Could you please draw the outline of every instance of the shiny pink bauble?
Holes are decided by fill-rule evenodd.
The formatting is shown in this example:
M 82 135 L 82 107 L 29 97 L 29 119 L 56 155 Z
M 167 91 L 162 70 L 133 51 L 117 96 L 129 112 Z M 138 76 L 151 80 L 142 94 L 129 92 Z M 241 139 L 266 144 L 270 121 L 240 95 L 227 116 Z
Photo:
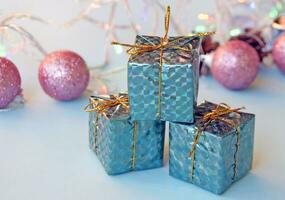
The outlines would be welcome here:
M 55 99 L 65 101 L 72 100 L 80 97 L 87 87 L 89 80 L 89 71 L 84 60 L 77 54 L 73 52 L 69 51 L 57 51 L 49 54 L 43 60 L 40 65 L 39 72 L 39 80 L 42 87 L 46 94 L 50 96 Z
M 238 40 L 232 40 L 219 47 L 215 52 L 213 58 L 211 69 L 211 71 L 215 79 L 227 88 L 234 90 L 240 90 L 248 88 L 256 78 L 259 68 L 260 61 L 257 53 L 255 49 L 245 42 Z
M 18 70 L 16 66 L 9 60 L 5 58 L 1 57 L 0 58 L 0 109 L 7 107 L 15 98 L 21 91 L 21 78 Z
M 274 62 L 280 70 L 282 72 L 285 74 L 285 33 L 283 33 L 277 38 L 274 44 L 272 51 L 272 55 Z

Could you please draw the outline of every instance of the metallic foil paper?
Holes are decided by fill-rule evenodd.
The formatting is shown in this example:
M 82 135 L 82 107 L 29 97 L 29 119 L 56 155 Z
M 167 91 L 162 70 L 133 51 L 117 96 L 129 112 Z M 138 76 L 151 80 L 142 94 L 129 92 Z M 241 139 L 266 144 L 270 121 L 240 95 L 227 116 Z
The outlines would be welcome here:
M 160 66 L 160 51 L 156 50 L 131 56 L 128 63 L 128 87 L 131 110 L 131 118 L 134 120 L 158 120 L 180 122 L 193 122 L 193 114 L 196 103 L 198 91 L 199 65 L 199 50 L 201 41 L 201 37 L 197 36 L 191 37 L 170 37 L 168 42 L 175 41 L 177 46 L 192 49 L 192 52 L 185 52 L 180 50 L 168 48 L 163 49 L 163 63 L 161 73 L 161 89 L 160 102 L 158 96 L 159 94 Z M 136 44 L 160 44 L 160 38 L 151 36 L 137 36 L 136 40 Z
M 96 122 L 97 112 L 90 112 L 89 125 L 89 143 L 90 147 L 96 154 L 106 171 L 110 175 L 114 175 L 136 170 L 142 170 L 160 167 L 164 166 L 163 165 L 164 138 L 165 126 L 165 122 L 157 121 L 131 121 L 128 113 L 125 112 L 124 109 L 116 109 L 116 114 L 112 115 L 108 114 L 109 120 L 100 114 L 98 122 Z M 134 130 L 135 122 L 136 124 L 135 131 Z
M 216 122 L 207 127 L 200 139 L 196 147 L 196 152 L 194 174 L 192 178 L 192 161 L 189 155 L 194 141 L 194 135 L 197 129 L 197 123 L 202 116 L 215 108 L 216 104 L 206 102 L 197 107 L 195 115 L 196 124 L 176 123 L 170 123 L 170 175 L 174 177 L 194 184 L 200 187 L 217 194 L 221 194 L 236 181 L 245 176 L 250 170 L 252 165 L 255 115 L 241 112 L 237 123 L 238 123 L 240 130 L 239 144 L 237 144 L 237 134 L 236 130 L 220 122 Z M 235 173 L 235 163 L 236 165 L 236 176 Z M 237 151 L 237 145 L 239 146 Z

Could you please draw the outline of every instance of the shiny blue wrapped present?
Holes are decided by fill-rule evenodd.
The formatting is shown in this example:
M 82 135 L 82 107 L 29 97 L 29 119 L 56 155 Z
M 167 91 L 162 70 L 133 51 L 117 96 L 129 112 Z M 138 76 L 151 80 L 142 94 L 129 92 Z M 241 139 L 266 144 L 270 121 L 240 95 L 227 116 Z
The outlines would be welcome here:
M 170 21 L 170 7 L 167 5 L 165 19 L 165 33 L 163 37 L 139 35 L 136 38 L 135 44 L 127 44 L 116 42 L 112 42 L 113 45 L 118 45 L 128 47 L 127 53 L 131 55 L 128 64 L 128 89 L 130 101 L 131 113 L 132 120 L 157 120 L 177 122 L 193 122 L 193 115 L 196 104 L 198 90 L 199 68 L 199 52 L 202 37 L 214 34 L 212 33 L 198 33 L 187 36 L 173 37 L 168 37 Z
M 193 115 L 196 104 L 198 90 L 199 68 L 199 52 L 201 37 L 197 35 L 192 37 L 170 37 L 167 42 L 172 45 L 163 49 L 163 55 L 159 49 L 151 51 L 147 51 L 130 57 L 128 64 L 128 87 L 131 109 L 131 117 L 135 120 L 158 120 L 180 122 L 193 122 Z M 161 41 L 161 37 L 147 36 L 142 36 L 140 35 L 136 37 L 136 45 L 159 45 Z
M 114 175 L 136 170 L 142 170 L 160 167 L 163 166 L 164 136 L 165 126 L 165 122 L 155 121 L 134 121 L 130 120 L 129 111 L 128 96 L 124 94 L 117 95 L 90 97 L 90 103 L 86 110 L 90 113 L 89 124 L 89 143 L 90 147 L 96 154 L 106 171 L 110 175 Z
M 192 183 L 216 194 L 221 194 L 235 182 L 243 177 L 248 173 L 252 166 L 254 133 L 255 116 L 252 114 L 240 112 L 240 109 L 233 109 L 224 104 L 214 104 L 209 102 L 205 102 L 197 107 L 195 115 L 195 124 L 177 123 L 170 123 L 170 175 L 179 179 Z

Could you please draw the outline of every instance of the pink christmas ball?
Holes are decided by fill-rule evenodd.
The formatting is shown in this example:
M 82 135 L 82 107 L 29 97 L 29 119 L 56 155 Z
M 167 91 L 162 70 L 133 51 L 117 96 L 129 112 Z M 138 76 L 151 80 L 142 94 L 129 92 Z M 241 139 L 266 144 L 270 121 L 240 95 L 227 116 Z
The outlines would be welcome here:
M 227 88 L 235 90 L 240 90 L 248 88 L 255 79 L 257 75 L 259 68 L 260 61 L 257 53 L 255 49 L 245 42 L 238 40 L 231 40 L 226 43 L 218 48 L 215 52 L 213 58 L 211 70 L 214 77 L 217 80 L 224 86 Z
M 283 33 L 277 38 L 274 44 L 272 51 L 272 56 L 275 63 L 282 73 L 283 72 L 285 75 L 285 33 Z
M 89 82 L 89 71 L 84 60 L 77 54 L 73 52 L 69 51 L 57 51 L 51 53 L 46 56 L 40 65 L 39 72 L 39 80 L 42 87 L 46 94 L 50 96 L 55 99 L 65 101 L 72 100 L 80 97 L 86 88 Z
M 0 58 L 0 109 L 7 107 L 15 98 L 21 91 L 21 78 L 18 70 L 16 66 L 9 60 L 5 58 L 1 57 Z

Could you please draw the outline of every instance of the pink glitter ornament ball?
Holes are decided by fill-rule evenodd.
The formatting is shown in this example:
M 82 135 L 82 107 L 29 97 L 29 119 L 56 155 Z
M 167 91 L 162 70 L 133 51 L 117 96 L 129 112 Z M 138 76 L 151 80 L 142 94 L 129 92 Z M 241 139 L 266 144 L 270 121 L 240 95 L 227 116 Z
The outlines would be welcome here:
M 275 63 L 282 73 L 283 72 L 285 75 L 285 33 L 283 33 L 277 38 L 274 44 L 272 51 L 272 56 Z
M 8 106 L 15 98 L 21 91 L 21 78 L 18 70 L 16 66 L 9 60 L 5 58 L 1 57 L 0 58 L 0 109 L 2 109 Z
M 257 75 L 259 67 L 260 62 L 259 57 L 255 49 L 248 44 L 242 41 L 238 40 L 232 40 L 221 46 L 217 49 L 215 53 L 213 58 L 211 70 L 214 77 L 217 80 L 224 86 L 227 88 L 235 90 L 239 90 L 248 88 L 255 79 Z
M 80 97 L 86 88 L 89 82 L 89 71 L 84 60 L 77 54 L 73 52 L 69 51 L 56 51 L 46 56 L 42 62 L 39 69 L 39 80 L 42 87 L 45 92 L 50 96 L 55 99 L 65 101 L 72 100 Z

